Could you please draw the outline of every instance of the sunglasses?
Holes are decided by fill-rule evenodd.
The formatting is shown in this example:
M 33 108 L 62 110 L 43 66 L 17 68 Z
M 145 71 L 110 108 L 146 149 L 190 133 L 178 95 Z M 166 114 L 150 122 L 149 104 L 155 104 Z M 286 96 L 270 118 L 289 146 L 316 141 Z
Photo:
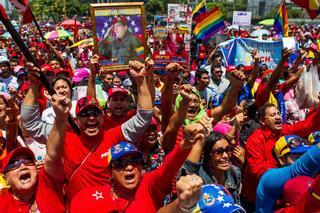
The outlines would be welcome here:
M 316 140 L 320 139 L 320 131 L 318 132 L 317 132 L 313 134 L 313 138 Z
M 213 150 L 212 153 L 213 155 L 219 157 L 217 156 L 221 157 L 224 153 L 226 153 L 230 156 L 231 156 L 234 150 L 234 147 L 232 146 L 228 146 L 225 148 L 220 147 L 218 148 Z
M 20 167 L 22 163 L 26 166 L 34 166 L 35 164 L 35 163 L 33 159 L 18 159 L 20 160 L 15 160 L 9 163 L 6 168 L 5 171 L 6 172 L 12 171 L 19 168 Z
M 308 140 L 301 138 L 297 138 L 293 137 L 288 139 L 287 145 L 280 150 L 280 156 L 284 150 L 288 148 L 294 148 L 305 145 L 312 145 Z
M 111 168 L 118 170 L 122 170 L 128 166 L 129 165 L 135 166 L 140 165 L 142 164 L 142 160 L 139 156 L 138 158 L 134 158 L 119 160 L 113 161 L 111 166 L 113 167 Z
M 92 116 L 94 117 L 98 117 L 102 115 L 102 111 L 98 109 L 94 108 L 90 108 L 92 109 L 87 109 L 82 111 L 79 113 L 80 117 L 88 117 Z

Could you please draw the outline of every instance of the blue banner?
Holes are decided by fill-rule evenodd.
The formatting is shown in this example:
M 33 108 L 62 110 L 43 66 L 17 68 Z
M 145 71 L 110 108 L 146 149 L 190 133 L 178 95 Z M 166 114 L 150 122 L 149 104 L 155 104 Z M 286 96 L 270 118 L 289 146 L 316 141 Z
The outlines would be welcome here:
M 274 69 L 280 61 L 281 57 L 281 53 L 283 48 L 283 44 L 282 40 L 278 41 L 273 41 L 261 40 L 245 38 L 235 38 L 237 39 L 232 39 L 219 44 L 223 56 L 224 64 L 227 65 L 234 65 L 236 66 L 241 64 L 246 65 L 252 65 L 252 58 L 250 52 L 253 49 L 257 49 L 259 54 L 260 60 L 260 65 L 265 63 L 268 67 Z M 293 62 L 298 55 L 294 54 L 290 58 L 290 63 L 294 63 Z M 296 41 L 296 52 L 298 51 L 299 47 Z

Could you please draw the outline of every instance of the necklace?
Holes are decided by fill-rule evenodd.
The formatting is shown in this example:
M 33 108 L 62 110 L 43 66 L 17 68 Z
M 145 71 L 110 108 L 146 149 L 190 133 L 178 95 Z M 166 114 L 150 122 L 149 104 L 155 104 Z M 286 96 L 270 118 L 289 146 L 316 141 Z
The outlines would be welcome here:
M 114 201 L 118 208 L 120 212 L 125 212 L 127 209 L 130 203 L 133 201 L 134 197 L 135 196 L 131 196 L 129 200 L 128 199 L 124 209 L 122 210 L 121 206 L 119 206 L 118 202 L 119 201 L 115 200 L 120 198 L 114 190 L 114 184 L 112 184 L 111 189 L 111 193 L 113 201 Z

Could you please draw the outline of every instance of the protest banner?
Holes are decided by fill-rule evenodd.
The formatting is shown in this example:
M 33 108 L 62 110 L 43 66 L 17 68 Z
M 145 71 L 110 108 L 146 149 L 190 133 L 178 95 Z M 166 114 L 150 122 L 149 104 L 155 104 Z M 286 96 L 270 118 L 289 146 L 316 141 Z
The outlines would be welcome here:
M 251 26 L 251 19 L 252 13 L 247 11 L 233 11 L 233 18 L 232 25 L 245 26 Z
M 266 64 L 270 68 L 275 68 L 281 59 L 281 53 L 284 46 L 282 40 L 276 41 L 261 40 L 245 38 L 238 38 L 230 40 L 219 44 L 221 52 L 222 52 L 223 58 L 225 65 L 234 65 L 236 66 L 241 64 L 246 65 L 250 65 L 252 62 L 250 51 L 253 49 L 257 49 L 259 54 L 260 60 L 259 58 L 260 64 Z M 290 58 L 290 62 L 291 64 L 296 57 L 294 53 Z M 298 51 L 299 47 L 296 41 L 295 45 L 295 49 Z
M 114 3 L 94 4 L 90 4 L 91 14 L 91 19 L 93 23 L 93 32 L 95 52 L 99 55 L 102 60 L 100 62 L 105 69 L 114 71 L 128 69 L 128 61 L 137 60 L 143 61 L 145 57 L 146 43 L 146 19 L 143 4 L 139 2 L 125 3 Z

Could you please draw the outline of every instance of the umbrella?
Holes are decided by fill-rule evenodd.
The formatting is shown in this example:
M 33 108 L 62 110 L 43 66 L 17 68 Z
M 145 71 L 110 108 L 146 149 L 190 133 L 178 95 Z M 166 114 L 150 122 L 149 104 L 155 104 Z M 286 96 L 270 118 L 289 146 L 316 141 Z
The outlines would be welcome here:
M 60 38 L 64 38 L 69 37 L 74 35 L 70 32 L 65 30 L 55 30 L 47 33 L 46 33 L 44 37 L 47 39 L 51 40 Z
M 92 38 L 88 39 L 84 39 L 80 41 L 75 43 L 71 46 L 69 47 L 71 48 L 79 46 L 84 44 L 88 45 L 93 42 Z
M 274 19 L 266 19 L 261 21 L 260 20 L 259 24 L 268 26 L 272 26 L 274 23 Z
M 264 34 L 270 35 L 270 32 L 268 30 L 264 29 L 257 29 L 259 30 L 255 30 L 252 32 L 250 34 L 251 37 L 258 37 L 263 35 Z
M 6 39 L 12 38 L 11 37 L 11 36 L 9 32 L 6 32 L 0 36 Z
M 61 25 L 68 26 L 74 26 L 75 25 L 75 21 L 76 20 L 70 19 L 68 20 L 67 20 L 61 23 Z M 79 26 L 81 26 L 81 23 L 78 21 L 76 21 L 76 25 Z

